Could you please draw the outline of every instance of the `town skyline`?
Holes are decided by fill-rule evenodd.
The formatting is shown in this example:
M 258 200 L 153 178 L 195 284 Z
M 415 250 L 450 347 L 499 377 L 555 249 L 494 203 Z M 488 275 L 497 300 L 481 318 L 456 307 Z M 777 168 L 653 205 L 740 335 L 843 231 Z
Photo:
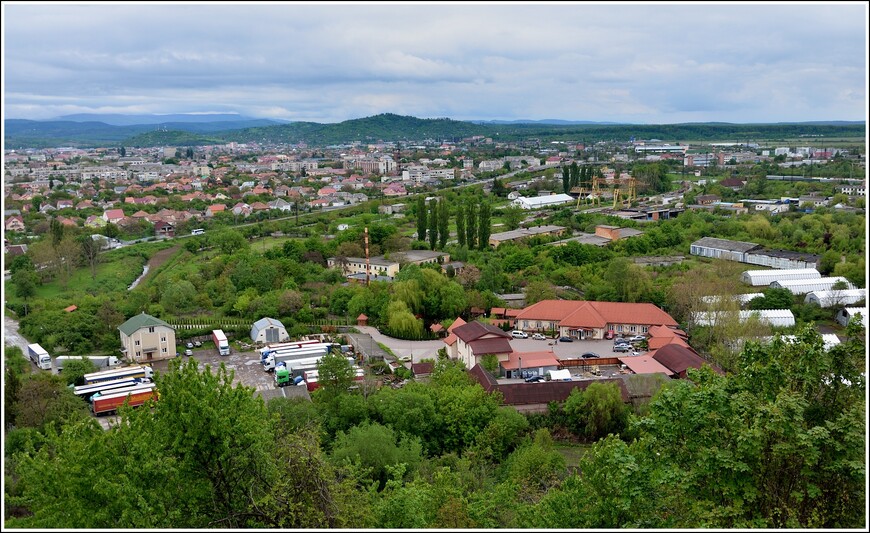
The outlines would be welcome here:
M 257 118 L 332 123 L 384 113 L 472 121 L 554 120 L 649 124 L 705 122 L 754 123 L 866 120 L 867 5 L 862 3 L 757 5 L 681 4 L 620 4 L 500 5 L 430 4 L 366 5 L 294 4 L 238 5 L 58 4 L 48 13 L 38 5 L 4 2 L 4 118 L 43 120 L 78 113 L 116 114 L 232 113 Z

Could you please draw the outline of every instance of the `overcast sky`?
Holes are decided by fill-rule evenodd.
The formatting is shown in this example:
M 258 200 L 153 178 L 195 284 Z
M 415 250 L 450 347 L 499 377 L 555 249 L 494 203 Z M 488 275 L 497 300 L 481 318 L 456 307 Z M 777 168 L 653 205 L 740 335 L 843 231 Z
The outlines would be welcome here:
M 626 4 L 474 5 L 461 3 L 356 5 L 244 4 L 156 4 L 32 5 L 3 2 L 4 118 L 44 119 L 72 113 L 145 113 L 234 112 L 255 117 L 334 122 L 388 112 L 425 118 L 482 119 L 562 119 L 659 124 L 704 121 L 745 122 L 784 122 L 818 120 L 867 120 L 867 3 L 861 2 L 834 4 Z

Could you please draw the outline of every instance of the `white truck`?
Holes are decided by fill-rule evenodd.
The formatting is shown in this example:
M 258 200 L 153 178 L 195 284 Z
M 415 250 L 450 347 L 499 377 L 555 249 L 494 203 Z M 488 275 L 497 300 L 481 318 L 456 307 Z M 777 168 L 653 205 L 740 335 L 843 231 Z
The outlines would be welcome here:
M 276 363 L 285 362 L 292 365 L 292 361 L 297 360 L 311 358 L 319 358 L 326 355 L 329 350 L 323 346 L 318 348 L 287 350 L 278 350 L 264 354 L 261 360 L 265 371 L 270 372 L 274 370 Z
M 219 355 L 225 356 L 230 354 L 230 350 L 227 338 L 222 330 L 212 330 L 212 338 L 218 351 Z
M 45 370 L 51 370 L 52 366 L 52 361 L 50 356 L 46 350 L 38 344 L 36 343 L 28 345 L 28 355 L 30 360 L 37 365 L 38 368 Z
M 55 366 L 59 372 L 61 371 L 67 361 L 74 360 L 88 359 L 91 360 L 96 368 L 113 368 L 119 366 L 122 362 L 114 356 L 58 356 L 55 360 Z
M 112 381 L 120 379 L 148 378 L 149 380 L 153 380 L 154 370 L 149 366 L 134 365 L 134 366 L 127 367 L 86 374 L 85 373 L 84 380 L 85 384 L 91 384 Z

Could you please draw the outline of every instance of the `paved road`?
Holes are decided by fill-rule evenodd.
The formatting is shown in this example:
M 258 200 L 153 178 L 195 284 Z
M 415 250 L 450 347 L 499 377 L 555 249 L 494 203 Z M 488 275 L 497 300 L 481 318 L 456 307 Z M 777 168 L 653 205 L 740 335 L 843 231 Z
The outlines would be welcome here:
M 410 356 L 415 363 L 427 358 L 432 359 L 437 358 L 437 350 L 446 346 L 441 340 L 425 341 L 411 341 L 392 338 L 380 333 L 376 328 L 369 326 L 355 326 L 361 333 L 365 333 L 371 335 L 375 342 L 383 344 L 389 348 L 397 358 L 401 359 L 406 356 Z
M 4 316 L 3 339 L 5 344 L 17 346 L 21 348 L 25 356 L 27 356 L 27 347 L 30 343 L 18 332 L 19 324 L 15 320 L 8 316 Z

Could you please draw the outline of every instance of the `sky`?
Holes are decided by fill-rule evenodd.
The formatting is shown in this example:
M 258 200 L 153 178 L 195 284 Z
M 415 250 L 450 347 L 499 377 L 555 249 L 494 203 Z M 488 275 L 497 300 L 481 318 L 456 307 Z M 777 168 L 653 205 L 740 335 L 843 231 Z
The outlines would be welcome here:
M 3 2 L 3 118 L 47 119 L 75 113 L 165 114 L 172 113 L 237 113 L 250 117 L 331 123 L 383 113 L 463 120 L 552 119 L 653 124 L 718 121 L 748 123 L 867 119 L 867 3 L 566 3 L 369 3 L 243 3 L 122 3 L 112 4 Z

